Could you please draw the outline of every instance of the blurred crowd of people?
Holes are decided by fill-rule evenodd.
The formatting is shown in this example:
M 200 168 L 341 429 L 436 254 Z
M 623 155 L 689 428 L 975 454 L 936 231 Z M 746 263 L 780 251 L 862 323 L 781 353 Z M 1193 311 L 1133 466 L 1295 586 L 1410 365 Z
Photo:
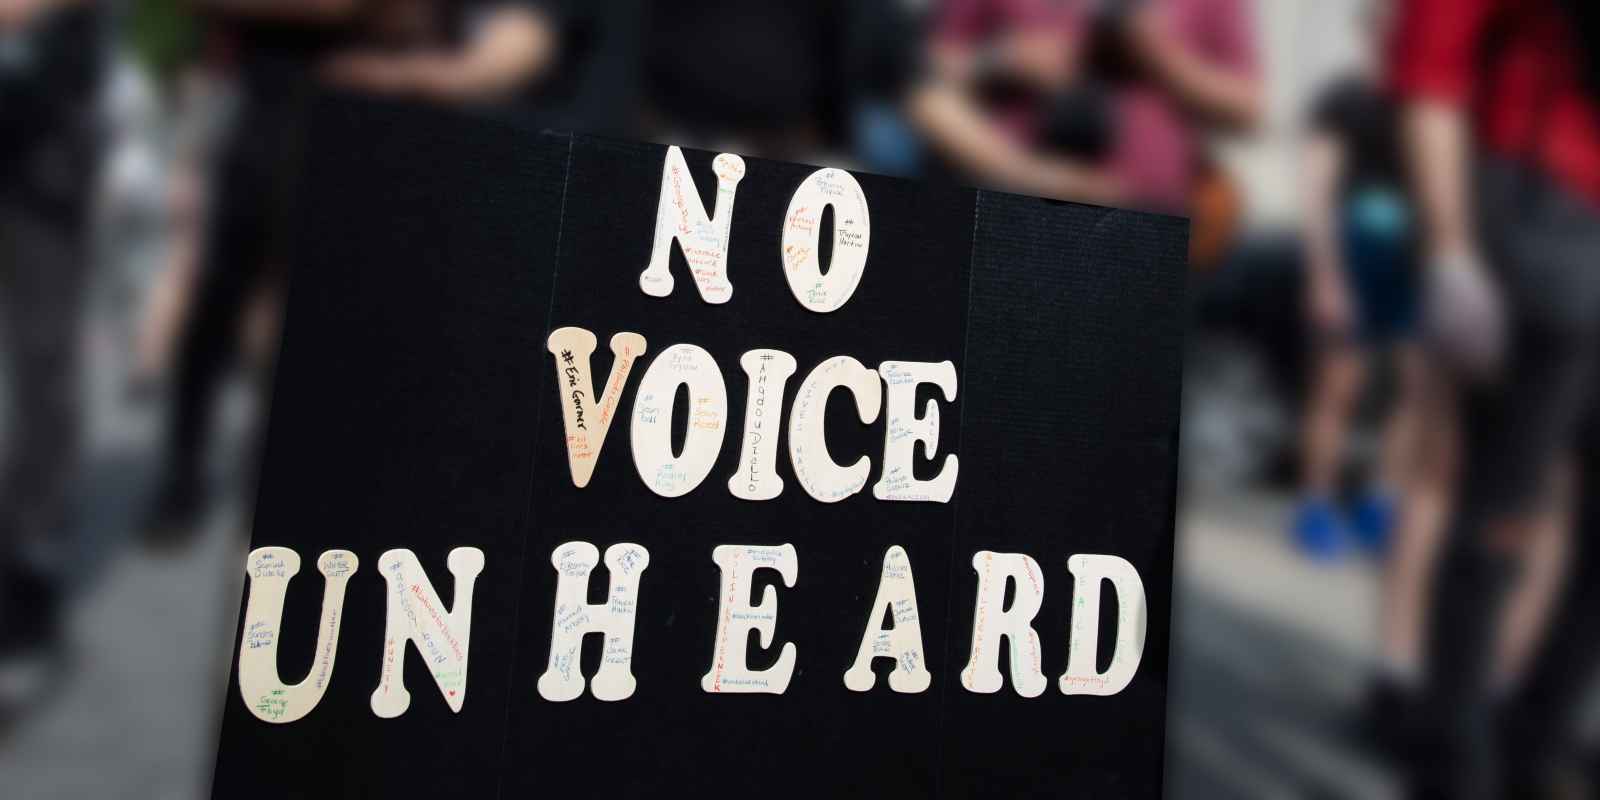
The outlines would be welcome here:
M 881 0 L 753 3 L 720 0 L 0 0 L 0 333 L 7 415 L 0 473 L 0 714 L 16 714 L 59 663 L 59 613 L 68 600 L 51 547 L 92 499 L 73 491 L 85 453 L 81 331 L 92 273 L 108 259 L 94 244 L 109 139 L 101 106 L 114 60 L 135 63 L 163 109 L 162 211 L 168 246 L 127 327 L 129 393 L 165 402 L 164 444 L 149 466 L 156 479 L 129 536 L 157 549 L 186 543 L 218 489 L 206 466 L 219 387 L 240 373 L 264 388 L 274 353 L 282 287 L 294 259 L 297 168 L 316 101 L 361 94 L 576 129 L 1190 216 L 1194 304 L 1204 308 L 1252 252 L 1242 190 L 1217 143 L 1257 135 L 1270 119 L 1256 0 Z M 1600 651 L 1593 588 L 1600 509 L 1583 502 L 1600 474 L 1592 410 L 1600 339 L 1600 157 L 1600 13 L 1581 0 L 1356 0 L 1367 58 L 1295 112 L 1305 133 L 1294 177 L 1303 198 L 1287 265 L 1302 293 L 1267 301 L 1296 308 L 1306 392 L 1296 452 L 1299 500 L 1286 524 L 1290 541 L 1318 562 L 1365 552 L 1383 562 L 1381 651 L 1370 701 L 1371 736 L 1397 755 L 1419 797 L 1577 796 L 1598 774 L 1579 719 Z M 1387 386 L 1377 459 L 1353 478 L 1345 457 L 1371 384 Z

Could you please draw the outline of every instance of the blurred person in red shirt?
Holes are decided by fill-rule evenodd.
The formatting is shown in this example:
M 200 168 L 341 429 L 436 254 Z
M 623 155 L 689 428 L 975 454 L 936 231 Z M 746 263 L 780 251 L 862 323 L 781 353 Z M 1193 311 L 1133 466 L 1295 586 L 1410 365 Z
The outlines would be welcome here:
M 1564 525 L 1573 501 L 1570 462 L 1580 424 L 1595 404 L 1595 362 L 1600 353 L 1600 148 L 1600 82 L 1593 80 L 1593 18 L 1586 5 L 1558 0 L 1410 0 L 1402 7 L 1391 52 L 1391 84 L 1403 100 L 1410 165 L 1423 221 L 1423 333 L 1438 361 L 1450 367 L 1463 386 L 1464 442 L 1460 497 L 1445 558 L 1440 566 L 1429 657 L 1434 728 L 1418 753 L 1417 794 L 1432 797 L 1549 796 L 1567 780 L 1582 691 L 1595 673 L 1600 646 L 1591 608 L 1564 608 L 1574 626 L 1546 640 L 1520 687 L 1494 687 L 1493 645 L 1510 578 L 1524 566 L 1543 534 Z
M 1251 128 L 1261 116 L 1251 18 L 1240 0 L 1125 0 L 1101 4 L 1078 0 L 950 0 L 936 23 L 931 48 L 931 80 L 910 96 L 911 115 L 937 150 L 959 170 L 1009 189 L 1047 196 L 1176 212 L 1186 210 L 1202 154 L 1197 129 L 1204 124 Z

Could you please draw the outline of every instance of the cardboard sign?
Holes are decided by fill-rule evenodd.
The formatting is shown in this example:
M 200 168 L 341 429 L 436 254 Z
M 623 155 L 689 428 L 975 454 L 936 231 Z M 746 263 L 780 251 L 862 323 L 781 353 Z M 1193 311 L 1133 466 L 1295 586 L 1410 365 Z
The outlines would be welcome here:
M 214 784 L 216 798 L 654 796 L 787 797 L 1160 796 L 1164 748 L 1186 222 L 1181 219 L 878 177 L 852 171 L 553 132 L 430 112 L 327 103 L 310 138 L 305 226 L 289 296 L 240 622 Z

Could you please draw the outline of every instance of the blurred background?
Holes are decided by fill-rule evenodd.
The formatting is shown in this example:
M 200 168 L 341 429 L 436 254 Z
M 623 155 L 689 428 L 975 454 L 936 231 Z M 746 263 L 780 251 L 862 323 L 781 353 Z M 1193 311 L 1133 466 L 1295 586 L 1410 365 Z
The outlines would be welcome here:
M 298 159 L 313 97 L 330 91 L 383 95 L 553 126 L 1186 215 L 1194 220 L 1167 792 L 1177 798 L 1587 797 L 1599 776 L 1591 686 L 1600 654 L 1594 566 L 1594 366 L 1600 355 L 1600 67 L 1593 48 L 1599 15 L 1586 0 L 880 0 L 767 3 L 703 0 L 0 0 L 0 659 L 0 785 L 8 798 L 206 796 L 237 614 L 260 418 L 274 355 L 284 266 L 293 258 Z

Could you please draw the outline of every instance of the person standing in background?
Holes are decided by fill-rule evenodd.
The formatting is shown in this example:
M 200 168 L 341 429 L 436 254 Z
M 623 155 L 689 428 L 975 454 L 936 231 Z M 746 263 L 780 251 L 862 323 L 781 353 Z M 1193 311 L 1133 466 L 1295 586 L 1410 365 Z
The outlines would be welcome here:
M 1187 212 L 1197 180 L 1209 164 L 1206 136 L 1212 132 L 1247 132 L 1258 128 L 1264 116 L 1253 11 L 1245 0 L 1115 0 L 1104 5 L 1099 22 L 1097 70 L 1104 73 L 1115 97 L 1117 134 L 1109 156 L 1110 168 L 1137 207 L 1170 213 Z
M 58 541 L 71 522 L 68 512 L 82 438 L 81 326 L 89 267 L 87 225 L 100 148 L 95 106 L 104 71 L 103 16 L 95 4 L 82 0 L 0 0 L 0 317 L 6 371 L 0 389 L 10 394 L 0 479 L 0 719 L 32 700 L 59 669 L 62 583 L 39 553 Z
M 1104 155 L 1115 132 L 1111 107 L 1103 93 L 1090 83 L 1085 67 L 1093 16 L 1088 4 L 1079 0 L 948 0 L 934 15 L 925 71 L 906 99 L 907 115 L 927 142 L 937 164 L 961 180 L 1052 198 L 1115 204 L 1125 189 L 1104 167 Z M 1068 127 L 1071 132 L 1058 136 L 1055 129 Z
M 1249 129 L 1259 123 L 1261 100 L 1255 73 L 1255 43 L 1251 18 L 1241 0 L 1131 0 L 1095 4 L 1082 0 L 951 0 L 933 32 L 931 80 L 912 94 L 909 109 L 933 147 L 960 171 L 1010 189 L 1049 196 L 1180 213 L 1186 209 L 1205 155 L 1201 134 L 1207 128 Z
M 231 73 L 238 87 L 239 107 L 219 149 L 217 169 L 207 192 L 212 205 L 198 272 L 178 341 L 166 436 L 168 441 L 164 468 L 146 537 L 152 544 L 165 545 L 189 541 L 208 498 L 204 464 L 217 391 L 227 368 L 237 356 L 248 311 L 265 307 L 273 330 L 294 235 L 292 228 L 299 155 L 308 121 L 310 101 L 318 86 L 314 65 L 354 37 L 361 0 L 196 0 L 207 28 L 206 55 L 212 68 Z
M 1600 353 L 1600 115 L 1595 82 L 1585 80 L 1587 54 L 1576 5 L 1559 0 L 1408 0 L 1401 9 L 1391 53 L 1392 85 L 1404 104 L 1407 150 L 1423 224 L 1423 334 L 1436 360 L 1448 366 L 1464 388 L 1461 492 L 1437 581 L 1429 656 L 1432 735 L 1417 764 L 1415 792 L 1421 797 L 1542 797 L 1557 789 L 1580 706 L 1578 695 L 1600 660 L 1592 608 L 1577 617 L 1589 621 L 1554 638 L 1536 658 L 1524 686 L 1504 697 L 1495 693 L 1493 644 L 1509 581 L 1525 566 L 1541 531 L 1563 524 L 1573 502 L 1570 463 L 1580 422 L 1594 407 L 1596 360 Z
M 335 87 L 455 105 L 536 108 L 564 58 L 563 18 L 557 5 L 549 0 L 384 0 L 365 17 L 363 44 L 335 53 L 319 67 Z
M 1375 731 L 1406 729 L 1422 684 L 1422 647 L 1429 582 L 1451 497 L 1456 433 L 1454 399 L 1416 342 L 1418 225 L 1402 150 L 1399 110 L 1382 86 L 1377 67 L 1390 16 L 1386 0 L 1374 0 L 1363 19 L 1373 51 L 1354 73 L 1333 81 L 1314 104 L 1303 166 L 1305 197 L 1305 299 L 1313 357 L 1309 402 L 1303 420 L 1301 497 L 1289 525 L 1299 549 L 1315 560 L 1332 559 L 1350 538 L 1371 553 L 1386 556 L 1382 589 L 1381 656 L 1370 702 Z M 1385 423 L 1376 471 L 1346 518 L 1338 504 L 1341 455 L 1374 351 L 1388 351 L 1395 369 L 1397 390 Z

